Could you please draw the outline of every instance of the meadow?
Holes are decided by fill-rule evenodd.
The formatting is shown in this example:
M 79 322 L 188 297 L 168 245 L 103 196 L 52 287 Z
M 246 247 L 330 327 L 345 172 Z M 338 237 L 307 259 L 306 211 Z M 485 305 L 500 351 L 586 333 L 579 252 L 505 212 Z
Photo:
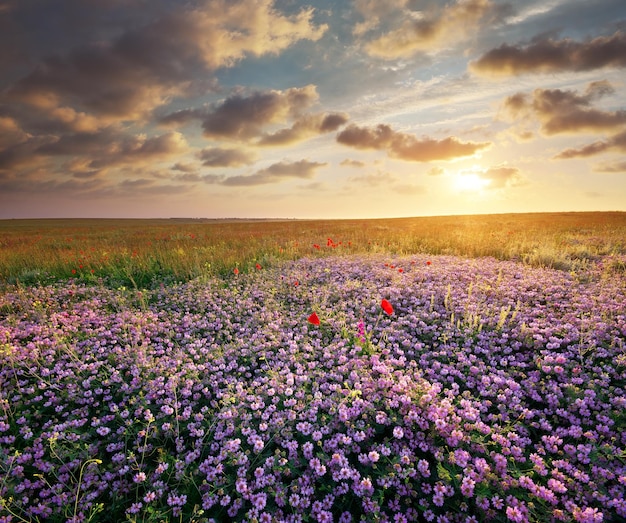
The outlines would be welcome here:
M 446 254 L 470 257 L 491 257 L 501 260 L 516 260 L 532 266 L 567 270 L 585 269 L 588 263 L 602 256 L 624 254 L 626 250 L 626 213 L 567 213 L 486 215 L 360 220 L 269 221 L 217 220 L 0 220 L 0 282 L 31 284 L 43 284 L 70 278 L 88 282 L 141 287 L 148 287 L 171 281 L 185 281 L 205 275 L 226 275 L 236 268 L 242 272 L 254 271 L 258 264 L 265 267 L 287 260 L 295 260 L 305 256 L 320 257 L 344 254 Z
M 593 522 L 626 521 L 626 213 L 565 213 L 344 221 L 4 221 L 0 227 L 0 523 L 21 521 L 367 522 Z

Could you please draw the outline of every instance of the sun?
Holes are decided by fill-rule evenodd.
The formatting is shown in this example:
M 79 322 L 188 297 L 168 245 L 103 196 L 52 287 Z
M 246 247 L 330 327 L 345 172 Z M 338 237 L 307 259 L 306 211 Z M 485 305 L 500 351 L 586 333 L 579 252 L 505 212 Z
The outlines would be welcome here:
M 454 187 L 461 192 L 480 192 L 490 184 L 490 181 L 482 177 L 475 172 L 460 172 L 455 175 L 454 180 Z

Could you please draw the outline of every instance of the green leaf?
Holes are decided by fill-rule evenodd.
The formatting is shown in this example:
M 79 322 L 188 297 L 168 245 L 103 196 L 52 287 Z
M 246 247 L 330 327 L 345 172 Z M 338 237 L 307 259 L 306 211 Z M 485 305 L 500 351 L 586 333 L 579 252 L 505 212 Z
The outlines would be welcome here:
M 438 462 L 437 465 L 437 473 L 439 477 L 443 480 L 447 482 L 451 482 L 452 478 L 450 472 L 441 464 L 443 463 Z

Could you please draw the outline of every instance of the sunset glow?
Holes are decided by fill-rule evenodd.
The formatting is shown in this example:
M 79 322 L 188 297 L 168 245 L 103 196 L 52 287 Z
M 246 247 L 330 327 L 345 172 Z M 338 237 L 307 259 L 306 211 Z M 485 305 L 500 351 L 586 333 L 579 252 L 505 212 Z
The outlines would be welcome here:
M 91 2 L 68 0 L 60 2 L 0 0 L 0 218 L 71 217 L 226 217 L 349 218 L 544 211 L 626 210 L 626 6 L 622 0 L 579 1 L 435 0 L 351 1 L 226 0 Z

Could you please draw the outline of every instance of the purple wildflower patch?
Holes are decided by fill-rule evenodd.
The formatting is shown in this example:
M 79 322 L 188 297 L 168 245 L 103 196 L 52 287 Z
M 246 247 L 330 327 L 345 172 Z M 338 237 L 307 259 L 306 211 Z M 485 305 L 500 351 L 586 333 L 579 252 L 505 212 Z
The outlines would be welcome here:
M 306 259 L 225 280 L 211 278 L 142 292 L 70 285 L 22 289 L 0 296 L 0 521 L 123 521 L 200 520 L 240 521 L 611 521 L 626 517 L 626 381 L 626 303 L 624 274 L 607 281 L 598 270 L 579 280 L 575 275 L 493 260 L 416 256 L 393 260 L 403 271 L 391 270 L 382 257 Z

